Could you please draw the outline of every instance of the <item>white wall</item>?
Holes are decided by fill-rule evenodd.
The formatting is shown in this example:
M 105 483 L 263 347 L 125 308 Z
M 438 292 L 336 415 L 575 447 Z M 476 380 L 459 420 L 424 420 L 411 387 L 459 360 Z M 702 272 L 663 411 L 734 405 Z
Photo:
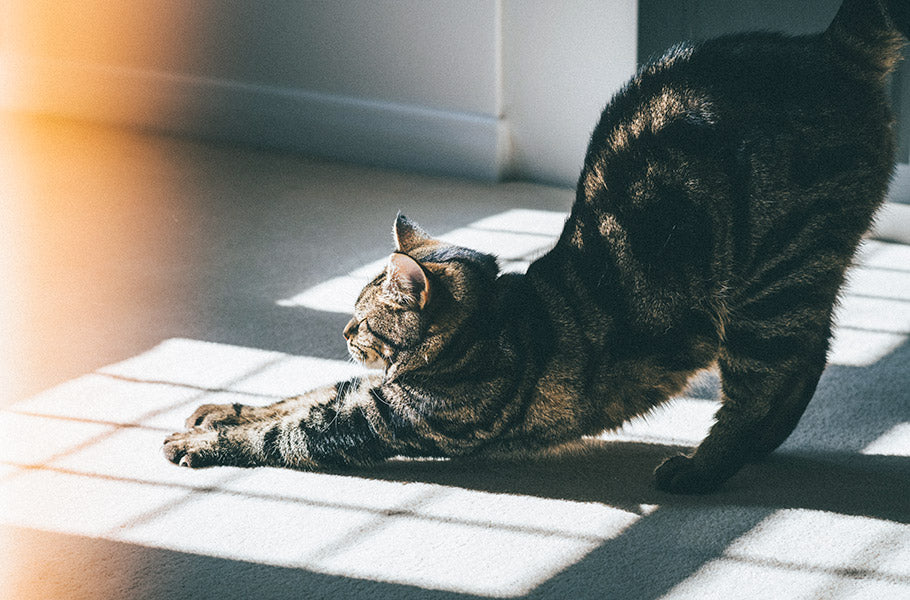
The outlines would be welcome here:
M 603 104 L 635 69 L 636 0 L 553 2 L 537 0 L 334 0 L 330 2 L 181 0 L 131 2 L 108 0 L 0 0 L 0 107 L 81 118 L 294 150 L 335 158 L 417 170 L 492 179 L 513 176 L 574 185 L 588 135 Z
M 604 107 L 611 97 L 632 75 L 636 68 L 637 22 L 637 0 L 630 0 L 553 2 L 549 0 L 511 0 L 504 4 L 503 29 L 504 67 L 503 71 L 504 113 L 510 144 L 508 174 L 514 177 L 574 186 L 581 168 L 589 137 Z

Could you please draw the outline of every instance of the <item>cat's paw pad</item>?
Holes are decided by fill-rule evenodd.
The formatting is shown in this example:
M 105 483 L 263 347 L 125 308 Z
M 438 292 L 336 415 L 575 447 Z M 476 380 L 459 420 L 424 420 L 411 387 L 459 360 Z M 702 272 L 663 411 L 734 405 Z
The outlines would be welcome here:
M 205 404 L 198 407 L 185 421 L 185 428 L 190 429 L 196 427 L 207 429 L 211 429 L 218 426 L 235 424 L 239 423 L 242 405 L 238 404 Z
M 199 468 L 216 464 L 214 448 L 217 441 L 217 433 L 196 428 L 189 431 L 173 433 L 164 440 L 163 453 L 169 461 L 182 467 Z
M 655 483 L 658 490 L 682 494 L 694 494 L 707 493 L 715 490 L 725 480 L 718 477 L 716 473 L 698 465 L 696 461 L 689 457 L 682 455 L 676 455 L 663 462 L 655 471 Z

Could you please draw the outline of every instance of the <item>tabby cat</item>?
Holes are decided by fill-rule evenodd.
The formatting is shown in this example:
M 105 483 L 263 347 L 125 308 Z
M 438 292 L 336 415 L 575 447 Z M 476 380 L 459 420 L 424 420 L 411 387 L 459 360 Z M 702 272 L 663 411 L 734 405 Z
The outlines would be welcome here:
M 673 456 L 655 470 L 658 489 L 691 494 L 714 489 L 747 463 L 772 451 L 790 434 L 808 403 L 825 366 L 835 300 L 857 245 L 883 199 L 894 166 L 893 120 L 886 98 L 886 82 L 910 28 L 910 3 L 905 0 L 845 0 L 829 28 L 818 35 L 793 37 L 770 33 L 733 35 L 695 44 L 681 44 L 647 65 L 610 101 L 592 135 L 571 213 L 553 250 L 529 266 L 526 274 L 499 274 L 495 257 L 437 241 L 400 214 L 394 225 L 395 250 L 382 273 L 364 288 L 343 334 L 352 357 L 383 372 L 334 384 L 269 406 L 203 405 L 188 418 L 187 429 L 165 439 L 165 457 L 181 466 L 268 465 L 312 469 L 370 465 L 393 456 L 457 457 L 537 451 L 617 427 L 681 391 L 693 373 L 716 364 L 722 378 L 722 404 L 710 433 L 691 456 Z

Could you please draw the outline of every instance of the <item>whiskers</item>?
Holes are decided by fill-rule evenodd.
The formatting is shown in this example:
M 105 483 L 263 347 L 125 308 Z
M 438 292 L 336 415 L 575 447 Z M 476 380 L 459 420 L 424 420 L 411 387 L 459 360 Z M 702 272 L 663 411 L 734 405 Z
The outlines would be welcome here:
M 371 388 L 370 391 L 371 395 L 375 400 L 384 404 L 387 406 L 392 406 L 375 388 Z
M 334 414 L 331 420 L 324 425 L 323 430 L 325 432 L 336 424 L 343 408 L 345 399 L 351 392 L 362 380 L 358 376 L 335 384 L 336 394 L 332 402 L 334 405 L 333 410 Z M 353 364 L 358 364 L 349 356 L 349 361 Z
M 367 356 L 365 352 L 355 345 L 349 342 L 347 345 L 347 361 L 352 365 L 360 367 L 365 366 L 367 360 Z

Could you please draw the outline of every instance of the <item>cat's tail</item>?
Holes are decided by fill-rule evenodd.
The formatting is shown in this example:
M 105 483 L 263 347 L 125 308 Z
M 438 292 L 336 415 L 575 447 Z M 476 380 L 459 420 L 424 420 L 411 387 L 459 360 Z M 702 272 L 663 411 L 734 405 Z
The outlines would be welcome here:
M 910 38 L 910 0 L 843 0 L 840 9 L 825 33 L 838 60 L 872 75 L 883 76 L 892 70 L 900 59 L 904 38 Z

